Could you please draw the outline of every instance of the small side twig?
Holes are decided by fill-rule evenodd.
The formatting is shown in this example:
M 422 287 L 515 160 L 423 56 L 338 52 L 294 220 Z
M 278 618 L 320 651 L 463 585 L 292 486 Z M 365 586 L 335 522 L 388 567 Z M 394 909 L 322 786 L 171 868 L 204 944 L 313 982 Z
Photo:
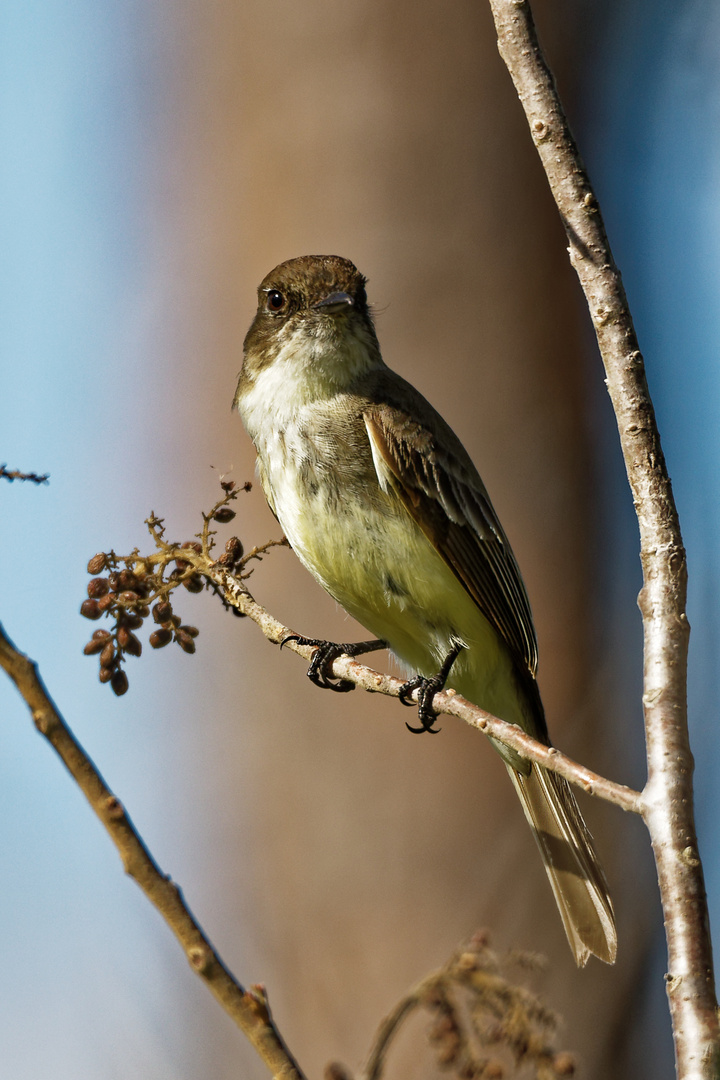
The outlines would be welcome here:
M 19 470 L 8 470 L 6 464 L 0 464 L 0 478 L 6 479 L 10 482 L 15 480 L 28 481 L 38 484 L 48 484 L 50 474 L 39 474 L 32 472 L 23 472 Z
M 137 883 L 173 932 L 183 948 L 191 967 L 203 980 L 227 1013 L 244 1033 L 277 1080 L 304 1080 L 303 1074 L 284 1042 L 273 1021 L 264 987 L 255 985 L 246 990 L 227 969 L 185 902 L 180 889 L 158 866 L 139 835 L 120 801 L 109 788 L 49 697 L 34 663 L 17 649 L 0 626 L 0 665 L 14 682 L 30 710 L 37 729 L 49 741 L 84 794 L 117 848 L 126 871 Z

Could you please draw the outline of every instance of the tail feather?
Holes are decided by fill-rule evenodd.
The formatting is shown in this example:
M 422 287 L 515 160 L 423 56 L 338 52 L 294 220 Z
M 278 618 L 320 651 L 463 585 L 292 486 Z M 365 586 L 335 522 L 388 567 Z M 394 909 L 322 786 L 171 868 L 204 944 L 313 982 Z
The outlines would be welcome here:
M 540 850 L 570 945 L 578 967 L 584 967 L 591 953 L 610 965 L 616 960 L 617 940 L 613 909 L 606 880 L 595 851 L 593 843 L 569 784 L 560 776 L 534 764 L 527 776 L 507 767 Z

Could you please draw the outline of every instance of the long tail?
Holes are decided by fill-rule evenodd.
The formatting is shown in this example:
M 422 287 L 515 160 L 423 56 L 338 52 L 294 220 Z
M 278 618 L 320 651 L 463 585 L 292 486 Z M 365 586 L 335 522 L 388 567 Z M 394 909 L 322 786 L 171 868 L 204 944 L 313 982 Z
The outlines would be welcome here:
M 584 967 L 591 953 L 608 964 L 615 963 L 617 940 L 613 908 L 606 880 L 593 846 L 593 842 L 570 787 L 562 777 L 533 763 L 530 773 L 526 776 L 507 766 L 540 850 L 570 945 L 578 967 Z

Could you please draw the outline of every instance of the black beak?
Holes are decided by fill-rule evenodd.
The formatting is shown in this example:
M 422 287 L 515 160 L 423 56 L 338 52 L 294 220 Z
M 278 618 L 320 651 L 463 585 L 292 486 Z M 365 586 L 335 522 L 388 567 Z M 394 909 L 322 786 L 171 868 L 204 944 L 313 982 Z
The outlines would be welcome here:
M 334 292 L 312 305 L 314 310 L 318 310 L 322 312 L 327 312 L 333 314 L 354 306 L 354 301 L 348 293 L 341 292 Z

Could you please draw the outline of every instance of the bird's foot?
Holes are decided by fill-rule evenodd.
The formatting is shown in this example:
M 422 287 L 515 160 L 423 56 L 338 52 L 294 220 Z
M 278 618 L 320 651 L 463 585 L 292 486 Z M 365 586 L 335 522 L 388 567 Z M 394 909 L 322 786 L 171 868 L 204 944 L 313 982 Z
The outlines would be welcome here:
M 403 685 L 399 694 L 399 699 L 403 705 L 411 707 L 416 703 L 408 698 L 417 688 L 418 692 L 417 702 L 420 727 L 414 727 L 406 723 L 406 727 L 413 733 L 419 733 L 428 732 L 434 734 L 442 730 L 434 726 L 438 715 L 432 707 L 434 696 L 443 689 L 453 664 L 464 645 L 457 643 L 447 655 L 439 672 L 430 677 L 416 676 Z
M 292 640 L 303 646 L 316 647 L 306 676 L 317 686 L 342 693 L 352 691 L 356 685 L 349 680 L 336 677 L 332 671 L 333 662 L 341 656 L 355 657 L 370 652 L 387 648 L 387 644 L 380 640 L 374 640 L 355 643 L 336 643 L 320 639 L 312 639 L 296 634 L 292 634 L 285 637 L 280 643 L 280 648 Z

